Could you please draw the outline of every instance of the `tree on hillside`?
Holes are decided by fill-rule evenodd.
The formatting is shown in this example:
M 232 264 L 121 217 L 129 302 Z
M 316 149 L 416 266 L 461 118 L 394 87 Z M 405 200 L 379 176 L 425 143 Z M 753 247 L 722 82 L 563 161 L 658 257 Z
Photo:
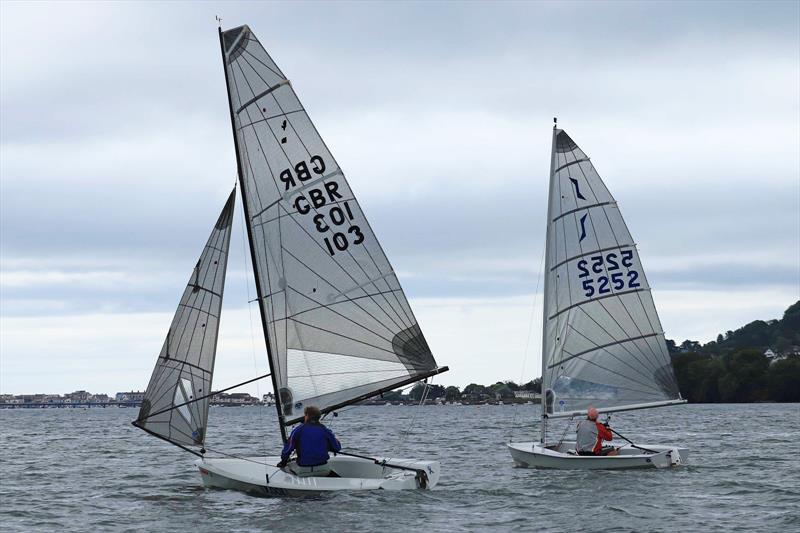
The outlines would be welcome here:
M 384 392 L 381 396 L 384 400 L 389 401 L 398 401 L 402 400 L 402 390 L 393 390 L 395 391 Z
M 522 390 L 531 391 L 538 393 L 542 393 L 541 392 L 542 377 L 538 377 L 522 385 L 521 388 Z
M 783 402 L 800 402 L 800 357 L 794 356 L 789 357 L 789 358 L 777 361 L 770 365 L 767 376 L 767 380 L 770 393 L 770 399 Z
M 448 386 L 445 391 L 445 400 L 449 402 L 454 402 L 459 400 L 461 396 L 461 393 L 459 388 L 455 386 Z
M 471 383 L 464 388 L 463 393 L 469 395 L 478 395 L 486 393 L 486 386 L 480 385 L 473 383 Z
M 445 387 L 441 385 L 428 385 L 427 399 L 435 399 L 445 397 Z M 421 401 L 425 388 L 425 384 L 421 383 L 417 383 L 412 389 L 409 394 L 411 399 L 417 401 Z
M 491 392 L 495 397 L 499 396 L 500 399 L 512 398 L 514 397 L 514 393 L 509 387 L 506 383 L 498 382 L 490 387 Z

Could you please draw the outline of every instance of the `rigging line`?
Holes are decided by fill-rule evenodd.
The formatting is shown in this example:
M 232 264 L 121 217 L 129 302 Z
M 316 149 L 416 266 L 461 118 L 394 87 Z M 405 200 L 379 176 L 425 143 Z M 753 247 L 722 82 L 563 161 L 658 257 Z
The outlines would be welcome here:
M 561 436 L 558 442 L 557 449 L 561 449 L 560 448 L 566 436 L 568 430 L 570 426 L 574 419 L 575 414 L 569 418 L 569 419 L 565 425 L 564 431 Z
M 251 348 L 254 366 L 254 371 L 258 372 L 257 363 L 257 358 L 255 344 L 255 337 L 252 311 L 251 294 L 249 280 L 250 273 L 254 275 L 253 269 L 248 269 L 249 261 L 247 250 L 245 231 L 245 223 L 246 225 L 243 208 L 240 212 L 240 218 L 242 225 L 241 237 L 242 247 L 242 255 L 245 266 L 245 275 L 247 299 L 247 304 L 249 319 L 250 330 Z M 265 413 L 261 412 L 262 426 L 266 427 L 266 422 Z M 266 439 L 263 440 L 265 458 L 267 456 L 268 450 Z M 261 396 L 259 383 L 256 382 L 257 395 Z
M 274 320 L 272 322 L 272 332 L 265 341 L 268 343 L 274 343 L 277 351 L 277 341 L 278 337 L 277 330 Z M 243 147 L 248 168 L 251 176 L 255 176 L 248 150 L 247 142 L 243 142 Z M 271 250 L 266 239 L 266 233 L 262 230 L 260 239 L 264 252 L 271 255 Z M 267 168 L 274 184 L 276 188 L 276 192 L 280 195 L 280 189 L 275 179 L 268 161 L 266 161 Z M 269 265 L 266 265 L 266 279 L 269 292 L 272 293 L 272 287 L 271 278 L 269 270 Z M 257 185 L 254 180 L 253 189 L 259 206 L 263 205 Z M 280 366 L 280 357 L 276 357 L 271 363 L 276 367 L 278 378 L 282 373 Z M 273 319 L 276 315 L 275 310 L 274 298 L 270 297 L 268 302 L 269 306 L 269 311 L 271 311 Z M 236 79 L 236 75 L 232 76 L 237 94 L 237 99 L 241 100 L 241 96 Z M 258 276 L 262 276 L 261 270 L 255 263 L 252 266 L 254 273 L 258 272 Z M 244 187 L 241 191 L 243 202 L 249 201 L 244 192 Z M 247 220 L 245 223 L 254 230 L 251 220 Z M 256 138 L 262 151 L 264 150 L 256 133 Z M 260 254 L 255 250 L 256 259 L 258 259 Z M 278 395 L 280 391 L 274 390 L 274 394 Z M 265 323 L 264 326 L 269 329 L 269 325 Z M 243 70 L 241 75 L 245 76 Z M 268 348 L 268 359 L 270 350 Z M 250 113 L 248 109 L 248 119 Z M 276 405 L 278 400 L 276 396 Z M 261 303 L 258 304 L 261 308 Z M 266 307 L 265 312 L 266 315 Z
M 603 208 L 603 213 L 610 228 L 616 244 L 619 245 L 619 239 L 617 236 L 613 226 L 608 215 L 607 211 Z M 579 167 L 580 171 L 590 190 L 595 197 L 597 197 L 593 188 L 590 181 L 586 175 L 586 173 L 580 165 Z M 638 298 L 651 329 L 651 331 L 661 331 L 654 328 L 644 307 L 644 305 L 641 299 L 641 295 L 637 295 Z M 640 334 L 644 334 L 643 333 L 637 322 L 633 318 L 630 313 L 626 305 L 623 304 L 622 306 L 635 326 Z M 629 230 L 620 211 L 619 214 L 620 218 L 631 241 L 633 240 Z M 639 263 L 641 267 L 640 269 L 644 279 L 646 280 L 642 263 L 637 250 L 636 251 L 636 255 Z M 590 167 L 598 177 L 600 179 L 600 183 L 606 188 L 606 192 L 608 192 L 607 188 L 604 183 L 600 177 L 598 172 L 594 169 L 593 164 L 590 163 Z M 647 345 L 653 355 L 658 362 L 658 357 L 652 349 L 652 347 L 648 341 Z M 596 232 L 594 232 L 598 248 L 600 247 L 599 240 Z M 637 348 L 649 359 L 650 359 L 641 348 L 640 349 L 637 344 Z M 606 272 L 606 276 L 608 276 L 608 272 L 604 261 L 604 268 Z M 592 225 L 594 230 L 594 222 L 592 219 Z M 655 363 L 655 368 L 657 368 L 659 364 Z M 601 304 L 601 305 L 605 310 L 605 305 Z M 647 285 L 649 292 L 649 282 Z M 592 218 L 590 212 L 590 220 Z M 619 303 L 622 303 L 621 299 Z M 609 191 L 609 196 L 611 196 Z
M 528 324 L 528 329 L 525 347 L 523 354 L 523 359 L 519 382 L 520 387 L 523 384 L 525 371 L 530 345 L 536 307 L 536 303 L 538 296 L 540 283 L 544 272 L 544 264 L 546 253 L 546 240 L 542 247 L 542 253 L 537 278 L 536 288 L 534 293 L 530 316 Z M 511 429 L 508 440 L 511 441 L 516 423 L 519 406 L 521 404 L 515 404 L 514 409 L 514 416 L 512 420 Z
M 389 303 L 388 299 L 384 295 L 384 300 L 397 315 L 400 320 L 404 325 L 404 329 L 411 327 L 416 323 L 416 320 L 413 316 L 413 310 L 410 317 L 400 302 L 396 294 L 393 295 L 397 303 L 402 309 L 408 323 L 406 324 L 400 316 L 396 309 Z M 341 166 L 338 164 L 311 120 L 309 115 L 309 122 L 320 141 L 326 149 L 336 165 L 340 173 L 348 188 L 352 190 L 343 173 L 341 170 Z M 356 200 L 356 203 L 361 213 L 363 219 L 372 234 L 372 237 L 380 251 L 383 253 L 384 258 L 391 268 L 391 265 L 388 260 L 369 223 L 360 206 Z M 301 137 L 297 132 L 292 122 L 288 121 L 291 128 L 297 138 L 310 157 L 311 153 Z M 376 269 L 381 273 L 381 269 L 372 255 L 368 247 L 364 246 L 364 250 L 372 261 Z M 366 272 L 359 262 L 355 260 L 350 250 L 347 250 L 347 254 L 351 257 L 363 272 L 367 278 L 371 277 Z M 255 70 L 245 57 L 244 60 L 257 76 L 266 83 L 256 69 Z M 279 109 L 284 112 L 283 108 L 275 95 L 272 94 L 274 100 Z M 286 152 L 282 145 L 279 142 L 278 145 L 288 159 Z M 278 139 L 273 130 L 269 128 L 277 143 Z M 298 102 L 300 101 L 293 89 L 290 85 L 290 88 L 294 94 Z M 313 207 L 314 211 L 318 213 L 317 207 Z M 245 80 L 248 84 L 249 87 L 250 85 L 245 75 Z M 239 65 L 241 71 L 244 74 L 243 68 Z M 333 234 L 333 228 L 329 229 Z M 389 285 L 387 281 L 387 289 Z M 249 116 L 249 109 L 248 111 L 248 118 Z M 376 283 L 376 288 L 378 287 Z
M 237 173 L 240 183 L 243 200 L 242 204 L 245 218 L 248 218 L 250 200 L 245 194 L 247 186 L 244 169 L 242 164 L 243 154 L 247 157 L 247 149 L 246 145 L 243 152 L 239 142 L 239 134 L 236 129 L 237 118 L 232 111 L 233 101 L 230 78 L 233 78 L 233 84 L 236 88 L 238 101 L 241 102 L 241 98 L 238 92 L 238 87 L 233 70 L 229 66 L 230 62 L 225 52 L 223 35 L 220 30 L 219 35 L 227 93 L 233 138 L 235 147 L 237 167 Z M 267 322 L 267 310 L 262 297 L 261 276 L 254 276 L 254 283 L 259 302 L 259 311 L 265 343 L 266 352 L 270 370 L 273 374 L 271 379 L 274 391 L 278 389 L 278 376 L 274 374 L 272 347 L 272 342 L 278 343 L 274 339 L 270 339 L 269 328 Z M 256 250 L 253 238 L 253 231 L 248 222 L 246 226 L 253 268 L 257 270 L 256 257 Z M 280 394 L 274 398 L 277 415 L 280 422 L 283 418 L 281 407 Z M 288 438 L 282 423 L 279 428 L 283 443 Z M 258 191 L 254 184 L 256 196 L 258 197 Z
M 419 410 L 424 404 L 427 399 L 428 394 L 430 389 L 430 384 L 425 380 L 423 387 L 423 392 L 420 399 L 420 402 L 415 410 L 409 425 L 404 434 L 401 436 L 400 443 L 402 445 L 410 433 L 416 420 Z

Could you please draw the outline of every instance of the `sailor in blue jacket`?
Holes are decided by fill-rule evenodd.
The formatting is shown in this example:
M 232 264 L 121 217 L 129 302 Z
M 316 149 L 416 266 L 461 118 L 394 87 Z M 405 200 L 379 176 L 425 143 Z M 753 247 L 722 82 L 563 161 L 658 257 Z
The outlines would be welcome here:
M 319 409 L 314 406 L 307 406 L 304 411 L 304 423 L 296 427 L 292 432 L 282 451 L 279 467 L 284 467 L 288 465 L 290 470 L 297 475 L 303 477 L 313 476 L 324 477 L 331 473 L 330 467 L 327 463 L 329 458 L 329 450 L 335 453 L 340 451 L 341 445 L 330 429 L 320 423 L 321 414 Z M 289 465 L 289 457 L 294 450 L 297 455 L 297 459 Z

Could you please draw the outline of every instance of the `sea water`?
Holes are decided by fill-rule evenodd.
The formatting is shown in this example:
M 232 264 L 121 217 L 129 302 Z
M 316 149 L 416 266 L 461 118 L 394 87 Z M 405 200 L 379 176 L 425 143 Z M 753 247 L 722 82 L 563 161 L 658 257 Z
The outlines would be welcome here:
M 614 415 L 610 422 L 621 433 L 641 443 L 674 444 L 691 448 L 688 466 L 667 470 L 627 471 L 552 471 L 515 468 L 504 444 L 510 440 L 533 440 L 538 433 L 538 406 L 367 406 L 345 409 L 339 417 L 326 420 L 348 451 L 378 455 L 440 460 L 442 472 L 439 484 L 432 491 L 370 492 L 339 493 L 300 499 L 257 497 L 233 491 L 204 489 L 192 456 L 129 425 L 138 409 L 53 409 L 0 411 L 0 530 L 5 531 L 168 531 L 172 532 L 261 531 L 577 531 L 581 530 L 656 531 L 800 531 L 800 408 L 797 404 L 683 405 Z M 280 446 L 274 407 L 211 408 L 207 444 L 209 449 L 248 455 L 277 455 Z M 572 437 L 574 422 L 551 423 L 551 438 Z

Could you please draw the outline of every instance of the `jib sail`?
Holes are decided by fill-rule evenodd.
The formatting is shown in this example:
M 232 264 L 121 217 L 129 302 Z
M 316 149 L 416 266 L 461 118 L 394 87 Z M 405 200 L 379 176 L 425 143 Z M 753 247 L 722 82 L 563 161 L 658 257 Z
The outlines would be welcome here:
M 183 445 L 200 445 L 204 442 L 209 399 L 201 397 L 210 394 L 216 352 L 220 314 L 224 287 L 235 199 L 235 189 L 230 195 L 193 270 L 172 322 L 146 391 L 139 415 L 134 425 L 176 444 Z

